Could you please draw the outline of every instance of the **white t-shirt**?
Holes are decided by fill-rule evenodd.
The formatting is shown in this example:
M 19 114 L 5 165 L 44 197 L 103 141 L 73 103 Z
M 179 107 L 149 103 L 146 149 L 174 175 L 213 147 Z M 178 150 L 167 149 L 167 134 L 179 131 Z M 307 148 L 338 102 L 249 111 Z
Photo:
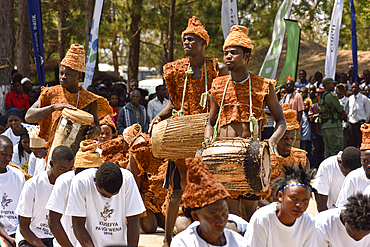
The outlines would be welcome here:
M 91 237 L 93 242 L 96 247 L 111 245 L 127 245 L 127 234 L 126 217 L 138 215 L 145 211 L 145 208 L 135 181 L 132 174 L 127 169 L 121 169 L 123 180 L 122 186 L 118 194 L 108 198 L 102 196 L 97 190 L 94 179 L 97 169 L 87 169 L 76 175 L 72 180 L 66 213 L 68 216 L 86 217 L 86 222 L 85 226 Z M 77 246 L 81 246 L 79 242 Z
M 6 131 L 0 135 L 8 136 L 7 137 L 12 141 L 13 145 L 13 146 L 17 144 L 18 144 L 19 140 L 20 140 L 20 136 L 16 136 L 13 132 L 11 127 L 8 127 Z
M 29 160 L 28 170 L 28 174 L 31 176 L 35 176 L 39 174 L 41 172 L 45 170 L 46 166 L 46 160 L 44 159 L 40 159 L 35 156 L 34 153 L 31 153 Z
M 58 177 L 55 183 L 49 199 L 45 208 L 47 209 L 63 215 L 60 221 L 69 239 L 73 246 L 76 246 L 78 242 L 74 234 L 72 226 L 72 217 L 65 215 L 65 211 L 67 207 L 68 199 L 72 180 L 75 176 L 75 171 L 70 171 L 63 174 Z M 54 246 L 61 246 L 54 237 L 53 242 Z
M 316 233 L 315 236 L 315 247 L 326 247 L 330 246 L 337 247 L 366 247 L 370 246 L 370 235 L 365 236 L 364 238 L 359 241 L 356 241 L 349 236 L 347 232 L 343 223 L 341 222 L 340 217 L 341 210 L 346 208 L 334 208 L 322 212 L 316 215 L 315 220 Z
M 29 160 L 31 154 L 30 154 L 25 151 L 23 151 L 23 155 L 20 160 L 19 157 L 19 153 L 18 146 L 21 144 L 19 143 L 13 146 L 13 154 L 11 162 L 21 167 Z
M 17 214 L 24 217 L 31 218 L 30 229 L 38 238 L 52 238 L 53 236 L 50 230 L 48 223 L 48 219 L 49 211 L 45 207 L 53 188 L 53 186 L 50 182 L 46 171 L 42 171 L 39 175 L 32 178 L 27 181 L 24 186 L 20 197 L 16 211 Z M 18 225 L 16 236 L 16 240 L 17 244 L 24 239 L 20 232 L 19 226 Z
M 248 226 L 248 222 L 242 218 L 236 215 L 229 213 L 228 216 L 228 221 L 231 221 L 235 222 L 236 225 L 238 230 L 243 233 L 246 232 Z
M 363 194 L 366 195 L 370 195 L 370 185 L 365 188 L 367 189 L 365 189 Z
M 196 229 L 200 225 L 199 221 L 195 221 L 190 225 L 183 231 L 178 234 L 172 239 L 170 247 L 213 247 L 214 245 L 209 244 L 203 239 L 199 236 Z M 226 240 L 226 244 L 222 247 L 242 247 L 247 246 L 245 239 L 238 233 L 224 227 L 224 233 Z
M 8 165 L 5 173 L 0 173 L 0 189 L 1 203 L 0 220 L 0 224 L 3 228 L 9 235 L 14 234 L 19 223 L 18 216 L 15 212 L 19 199 L 21 192 L 25 182 L 25 178 L 23 174 L 19 169 L 12 167 Z
M 370 179 L 367 178 L 364 170 L 363 167 L 362 167 L 350 172 L 346 177 L 340 191 L 336 204 L 337 207 L 344 207 L 344 206 L 347 202 L 347 198 L 353 195 L 357 192 L 359 192 L 363 193 L 367 186 L 370 185 Z
M 335 204 L 337 200 L 340 190 L 345 179 L 345 177 L 341 171 L 337 160 L 338 154 L 333 156 L 329 157 L 322 162 L 319 167 L 313 186 L 318 192 L 319 194 L 328 196 L 327 204 L 326 204 L 328 208 L 335 208 Z
M 246 239 L 248 246 L 253 247 L 311 247 L 314 241 L 314 234 L 315 230 L 314 219 L 305 211 L 302 216 L 297 219 L 292 226 L 287 226 L 281 223 L 277 216 L 277 207 L 281 203 L 274 202 L 257 210 L 252 216 L 248 226 L 247 231 L 244 236 Z

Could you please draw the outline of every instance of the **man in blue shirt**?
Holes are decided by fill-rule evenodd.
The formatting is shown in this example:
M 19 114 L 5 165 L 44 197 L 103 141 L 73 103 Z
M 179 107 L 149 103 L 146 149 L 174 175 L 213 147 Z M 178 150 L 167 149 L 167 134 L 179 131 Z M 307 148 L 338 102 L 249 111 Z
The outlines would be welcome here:
M 306 71 L 304 70 L 300 70 L 299 73 L 299 79 L 301 79 L 297 82 L 295 82 L 295 87 L 298 88 L 306 87 L 309 83 L 308 79 L 307 81 L 306 78 Z

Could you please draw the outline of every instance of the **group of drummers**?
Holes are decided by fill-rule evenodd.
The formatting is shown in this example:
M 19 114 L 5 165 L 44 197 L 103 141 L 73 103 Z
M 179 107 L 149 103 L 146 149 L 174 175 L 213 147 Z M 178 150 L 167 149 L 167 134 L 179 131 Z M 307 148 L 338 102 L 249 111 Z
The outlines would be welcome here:
M 332 246 L 316 237 L 314 220 L 305 212 L 315 189 L 310 185 L 316 173 L 311 169 L 305 151 L 292 147 L 299 127 L 296 112 L 285 103 L 282 108 L 275 93 L 276 81 L 252 74 L 247 68 L 253 46 L 246 27 L 234 25 L 223 45 L 224 65 L 214 58 L 205 57 L 205 49 L 210 41 L 207 31 L 196 17 L 191 17 L 182 36 L 185 58 L 166 64 L 163 70 L 163 75 L 171 99 L 164 108 L 152 121 L 149 134 L 143 133 L 140 124 L 135 124 L 118 133 L 112 120 L 113 112 L 105 99 L 83 89 L 77 84 L 85 70 L 85 54 L 83 46 L 73 43 L 60 65 L 60 85 L 43 89 L 39 99 L 26 113 L 25 121 L 40 124 L 39 137 L 45 140 L 49 148 L 48 177 L 54 188 L 50 190 L 50 199 L 32 207 L 46 209 L 46 224 L 32 228 L 33 214 L 19 206 L 15 210 L 22 220 L 16 234 L 21 236 L 16 246 L 54 246 L 48 239 L 54 235 L 54 245 L 69 246 L 98 246 L 119 245 L 138 246 L 139 226 L 145 232 L 154 233 L 159 225 L 166 230 L 163 246 Z M 340 216 L 350 239 L 356 243 L 370 232 L 369 224 L 365 228 L 356 224 L 364 219 L 370 220 L 370 211 L 361 216 L 361 212 L 370 208 L 370 196 L 354 195 L 342 210 Z M 266 122 L 264 110 L 267 105 L 275 121 L 275 131 L 268 140 L 261 140 L 261 132 Z M 64 173 L 72 169 L 68 162 L 60 164 L 66 151 L 61 150 L 60 146 L 68 146 L 74 158 L 74 171 L 67 177 Z M 13 244 L 15 229 L 7 233 L 0 232 L 8 244 Z M 37 176 L 26 182 L 37 187 Z M 107 133 L 119 134 L 117 138 L 106 138 Z M 369 237 L 362 244 L 357 246 L 369 246 Z M 354 238 L 347 229 L 358 234 Z M 63 194 L 58 205 L 58 193 Z M 6 142 L 0 139 L 0 145 Z M 104 132 L 104 138 L 99 134 Z

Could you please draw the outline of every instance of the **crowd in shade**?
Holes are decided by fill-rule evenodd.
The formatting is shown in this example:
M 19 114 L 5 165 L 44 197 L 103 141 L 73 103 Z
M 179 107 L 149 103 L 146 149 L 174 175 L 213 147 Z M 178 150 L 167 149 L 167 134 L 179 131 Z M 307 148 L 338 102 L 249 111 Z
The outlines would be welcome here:
M 138 246 L 140 233 L 155 233 L 158 227 L 166 230 L 162 246 L 185 247 L 227 246 L 278 247 L 370 246 L 370 71 L 366 70 L 356 78 L 352 78 L 352 67 L 333 78 L 324 78 L 320 71 L 307 78 L 306 70 L 300 70 L 298 82 L 290 75 L 284 84 L 278 87 L 275 80 L 261 77 L 248 71 L 248 63 L 254 46 L 246 27 L 234 25 L 224 43 L 224 63 L 204 55 L 210 40 L 207 30 L 196 17 L 191 17 L 181 37 L 186 57 L 166 64 L 163 69 L 164 84 L 156 87 L 155 94 L 149 95 L 148 91 L 140 88 L 140 83 L 135 78 L 126 83 L 115 83 L 109 78 L 95 78 L 86 90 L 78 84 L 85 70 L 85 51 L 82 45 L 72 44 L 60 65 L 59 84 L 55 83 L 42 87 L 15 71 L 12 75 L 12 90 L 6 96 L 4 107 L 6 115 L 0 116 L 0 184 L 1 207 L 0 218 L 0 246 L 38 247 L 67 246 Z M 167 145 L 176 158 L 159 157 L 150 130 L 161 121 L 175 121 L 190 116 L 196 120 L 202 116 L 208 116 L 200 123 L 201 141 L 191 157 L 182 156 L 188 148 L 183 136 L 194 138 L 189 131 L 197 121 L 190 121 L 169 142 L 180 142 L 180 149 Z M 227 160 L 233 148 L 237 148 L 238 162 Z M 229 145 L 217 154 L 211 152 L 218 144 Z M 215 170 L 220 164 L 227 166 L 220 177 Z M 317 212 L 307 212 L 310 202 Z M 166 149 L 163 137 L 159 146 Z M 208 159 L 210 152 L 216 159 Z

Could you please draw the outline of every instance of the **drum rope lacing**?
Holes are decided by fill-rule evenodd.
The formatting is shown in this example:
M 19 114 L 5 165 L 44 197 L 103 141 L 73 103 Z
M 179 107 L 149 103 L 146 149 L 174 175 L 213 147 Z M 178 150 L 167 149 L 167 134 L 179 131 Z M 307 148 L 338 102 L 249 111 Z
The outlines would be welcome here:
M 248 71 L 248 75 L 247 79 L 249 79 L 249 87 L 250 105 L 249 103 L 250 109 L 250 114 L 249 118 L 250 124 L 250 130 L 253 140 L 259 140 L 258 136 L 259 130 L 258 122 L 254 116 L 252 108 L 253 108 L 252 103 L 251 86 L 250 71 Z M 212 143 L 216 140 L 218 132 L 218 129 L 220 118 L 221 113 L 224 106 L 224 102 L 226 93 L 231 77 L 232 76 L 230 76 L 225 86 L 221 103 L 219 110 L 218 116 L 214 128 L 214 133 L 211 141 Z M 229 105 L 231 104 L 226 104 Z
M 188 77 L 190 74 L 194 74 L 194 73 L 190 68 L 190 60 L 188 66 L 188 67 L 185 73 L 186 75 L 185 81 L 184 84 L 182 100 L 181 109 L 178 111 L 177 112 L 174 108 L 172 111 L 172 115 L 178 115 L 178 117 L 184 116 L 184 112 L 183 111 L 185 96 L 187 84 Z M 203 107 L 203 111 L 205 109 L 207 100 L 208 99 L 210 98 L 210 94 L 208 93 L 207 78 L 206 59 L 204 61 L 205 83 L 205 88 L 206 92 L 201 95 L 201 99 L 199 104 Z

